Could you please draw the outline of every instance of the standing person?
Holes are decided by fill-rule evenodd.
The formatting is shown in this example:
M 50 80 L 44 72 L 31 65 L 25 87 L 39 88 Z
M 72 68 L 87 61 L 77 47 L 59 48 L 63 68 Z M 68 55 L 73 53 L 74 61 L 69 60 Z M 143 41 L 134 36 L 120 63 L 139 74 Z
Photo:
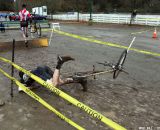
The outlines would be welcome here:
M 26 9 L 26 5 L 24 4 L 22 5 L 22 9 L 23 10 L 19 11 L 20 22 L 20 26 L 22 31 L 23 39 L 24 37 L 26 47 L 28 47 L 28 43 L 27 45 L 28 41 L 27 42 L 28 33 L 27 35 L 28 29 L 28 22 L 31 17 L 31 16 L 30 12 Z
M 82 85 L 83 89 L 83 91 L 87 91 L 87 79 L 82 77 L 78 78 L 74 78 L 72 77 L 63 79 L 63 81 L 60 77 L 60 70 L 63 64 L 64 63 L 71 60 L 73 60 L 75 59 L 69 56 L 59 56 L 57 57 L 57 61 L 56 70 L 55 68 L 54 72 L 47 66 L 39 66 L 35 69 L 30 71 L 32 72 L 30 73 L 32 73 L 37 76 L 39 77 L 48 83 L 51 84 L 56 87 L 66 84 L 75 83 L 80 83 Z M 34 88 L 33 82 L 34 83 L 35 81 L 26 74 L 24 74 L 24 73 L 20 71 L 19 74 L 20 78 L 20 82 L 24 84 L 29 88 Z M 19 91 L 23 91 L 20 89 L 19 87 Z
M 130 24 L 131 25 L 133 21 L 134 21 L 137 14 L 137 10 L 136 9 L 132 11 L 134 12 L 131 13 L 131 17 Z

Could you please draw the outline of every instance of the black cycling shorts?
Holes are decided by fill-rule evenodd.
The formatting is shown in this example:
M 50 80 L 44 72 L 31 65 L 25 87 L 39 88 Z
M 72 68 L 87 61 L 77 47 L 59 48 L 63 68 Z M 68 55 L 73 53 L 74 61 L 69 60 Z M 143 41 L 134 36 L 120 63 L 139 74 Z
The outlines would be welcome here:
M 37 68 L 31 71 L 31 73 L 32 73 L 37 76 L 44 80 L 45 81 L 46 81 L 52 78 L 53 76 L 53 71 L 47 66 L 38 66 Z M 28 85 L 26 86 L 31 86 L 34 81 L 33 79 L 28 76 L 27 75 L 28 78 L 25 77 L 27 76 L 24 76 L 24 73 L 21 71 L 19 71 L 20 81 L 22 83 Z
M 53 76 L 53 71 L 47 66 L 38 66 L 37 68 L 31 71 L 31 73 L 32 73 L 37 76 L 44 80 L 45 81 L 47 81 L 47 79 L 51 79 Z
M 23 27 L 28 27 L 28 21 L 20 21 L 20 26 Z

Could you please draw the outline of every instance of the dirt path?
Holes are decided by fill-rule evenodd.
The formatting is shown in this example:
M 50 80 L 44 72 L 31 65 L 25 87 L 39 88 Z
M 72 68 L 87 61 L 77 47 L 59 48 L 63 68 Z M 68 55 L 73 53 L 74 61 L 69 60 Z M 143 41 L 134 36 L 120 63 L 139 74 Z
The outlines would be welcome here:
M 152 127 L 156 130 L 156 128 L 160 127 L 160 83 L 160 57 L 151 56 L 131 51 L 128 56 L 125 66 L 130 75 L 122 74 L 114 81 L 111 74 L 96 77 L 96 80 L 88 79 L 88 92 L 83 92 L 81 86 L 78 84 L 66 85 L 61 87 L 60 89 L 82 102 L 101 113 L 108 118 L 120 124 L 130 130 L 137 130 L 141 127 Z M 19 65 L 29 70 L 34 68 L 38 65 L 47 65 L 54 69 L 56 62 L 56 58 L 57 54 L 64 55 L 71 55 L 77 60 L 64 65 L 61 72 L 64 77 L 64 72 L 74 72 L 79 71 L 92 70 L 92 65 L 96 65 L 96 69 L 104 69 L 103 66 L 96 64 L 96 62 L 111 61 L 116 62 L 123 49 L 111 47 L 83 41 L 54 33 L 51 46 L 47 48 L 34 48 L 30 47 L 28 48 L 22 47 L 16 50 L 15 62 Z M 14 97 L 11 101 L 10 94 L 10 81 L 0 73 L 0 99 L 6 102 L 4 106 L 0 107 L 0 130 L 69 130 L 75 129 L 63 121 L 40 104 L 29 97 L 25 93 L 19 94 L 16 85 L 14 85 Z M 95 39 L 101 40 L 128 46 L 132 38 L 131 33 L 149 29 L 151 28 L 146 27 L 111 26 L 104 25 L 102 26 L 96 25 L 92 26 L 73 24 L 63 24 L 60 28 L 64 31 Z M 58 97 L 54 94 L 42 87 L 34 91 L 45 100 L 52 105 L 58 110 L 77 123 L 89 130 L 108 130 L 109 128 L 99 121 L 92 118 L 84 112 L 75 107 L 66 101 Z M 136 40 L 133 46 L 134 48 L 143 49 L 155 52 L 160 54 L 159 39 L 155 40 L 151 38 L 152 31 L 143 33 L 136 34 Z M 8 31 L 3 35 L 3 39 L 8 39 L 12 33 L 16 39 L 20 39 L 19 31 Z M 10 73 L 10 66 L 0 61 L 0 67 L 4 69 L 6 72 Z M 0 56 L 11 59 L 11 51 L 1 52 Z M 50 37 L 49 32 L 43 32 L 43 35 Z M 15 71 L 15 76 L 18 77 L 17 71 Z M 1 34 L 0 38 L 2 38 Z

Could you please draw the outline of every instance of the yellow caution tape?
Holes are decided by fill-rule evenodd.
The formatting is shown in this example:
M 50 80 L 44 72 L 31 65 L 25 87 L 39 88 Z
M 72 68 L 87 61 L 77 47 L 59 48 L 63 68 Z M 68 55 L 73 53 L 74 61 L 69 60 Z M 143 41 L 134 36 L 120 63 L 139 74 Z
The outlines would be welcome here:
M 9 60 L 6 59 L 2 57 L 0 57 L 0 61 L 1 60 L 8 63 L 12 65 L 17 69 L 23 72 L 32 78 L 39 83 L 53 92 L 64 99 L 68 101 L 74 105 L 78 107 L 82 110 L 86 112 L 93 117 L 99 120 L 107 125 L 113 129 L 118 130 L 125 130 L 127 129 L 123 127 L 109 119 L 104 116 L 98 112 L 94 110 L 86 105 L 82 103 L 76 99 L 72 97 L 60 90 L 54 86 L 48 83 L 35 75 L 34 75 L 28 71 L 17 65 Z
M 69 119 L 59 112 L 45 101 L 37 95 L 32 91 L 26 87 L 16 79 L 15 78 L 11 76 L 0 68 L 0 72 L 2 73 L 7 77 L 15 82 L 23 91 L 31 97 L 39 102 L 44 106 L 53 112 L 59 117 L 71 125 L 79 130 L 85 130 L 85 129 L 75 123 L 71 120 Z
M 135 32 L 131 33 L 132 35 L 137 34 L 143 33 L 146 32 L 153 30 L 154 29 L 147 29 L 149 30 L 138 31 L 140 32 Z
M 113 43 L 101 41 L 97 40 L 84 37 L 74 34 L 72 34 L 65 32 L 57 30 L 54 30 L 55 32 L 59 34 L 64 35 L 78 39 L 91 42 L 105 45 L 113 47 L 127 49 L 128 47 L 129 46 L 125 46 Z M 134 50 L 133 51 L 145 54 L 156 56 L 160 56 L 160 53 L 150 52 L 151 51 L 142 50 L 134 48 L 130 48 L 130 50 Z

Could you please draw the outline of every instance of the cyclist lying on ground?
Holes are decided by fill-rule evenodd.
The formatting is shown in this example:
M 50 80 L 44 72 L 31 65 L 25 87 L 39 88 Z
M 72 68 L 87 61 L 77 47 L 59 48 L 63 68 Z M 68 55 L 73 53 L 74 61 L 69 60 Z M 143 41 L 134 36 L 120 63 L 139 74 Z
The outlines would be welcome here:
M 59 56 L 57 57 L 57 61 L 56 70 L 55 68 L 54 72 L 47 66 L 39 66 L 35 69 L 30 72 L 37 76 L 49 83 L 50 83 L 54 84 L 52 85 L 56 87 L 66 84 L 73 83 L 80 83 L 82 85 L 83 89 L 83 91 L 87 91 L 87 82 L 86 78 L 76 78 L 70 77 L 72 78 L 67 78 L 63 80 L 60 77 L 60 70 L 63 64 L 64 63 L 71 60 L 73 60 L 75 59 L 69 56 Z M 20 71 L 19 74 L 20 78 L 20 82 L 24 84 L 28 87 L 31 88 L 31 87 L 35 81 L 26 74 L 24 74 L 24 73 Z M 23 91 L 20 89 L 19 87 L 19 91 Z

